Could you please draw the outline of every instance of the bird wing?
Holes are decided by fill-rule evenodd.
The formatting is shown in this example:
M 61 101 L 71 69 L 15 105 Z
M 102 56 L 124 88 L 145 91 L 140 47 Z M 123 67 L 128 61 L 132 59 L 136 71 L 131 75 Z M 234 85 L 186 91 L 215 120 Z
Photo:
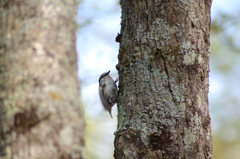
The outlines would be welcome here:
M 104 98 L 104 90 L 101 88 L 99 88 L 100 99 L 101 99 L 102 104 L 107 111 L 109 111 L 110 106 L 111 107 L 107 100 Z M 104 87 L 103 86 L 103 88 L 104 88 Z

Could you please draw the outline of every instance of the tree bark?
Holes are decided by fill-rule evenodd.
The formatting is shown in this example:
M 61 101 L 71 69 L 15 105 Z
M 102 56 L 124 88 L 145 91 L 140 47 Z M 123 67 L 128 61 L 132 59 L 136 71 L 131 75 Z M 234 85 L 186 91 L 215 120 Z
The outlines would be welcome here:
M 84 125 L 81 104 L 79 98 L 79 86 L 77 76 L 77 59 L 75 47 L 75 38 L 76 24 L 75 20 L 76 8 L 76 4 L 75 0 L 63 1 L 58 0 L 52 1 L 45 0 L 41 1 L 7 0 L 1 0 L 0 7 L 0 32 L 1 36 L 0 47 L 0 142 L 0 158 L 10 159 L 52 159 L 56 158 L 67 159 L 78 159 L 82 158 Z
M 211 0 L 196 1 L 186 0 L 175 1 L 155 0 L 140 1 L 132 0 L 121 0 L 122 14 L 121 31 L 116 40 L 120 42 L 119 57 L 119 63 L 117 67 L 120 76 L 119 85 L 118 118 L 118 125 L 115 138 L 115 150 L 114 155 L 116 159 L 143 159 L 147 158 L 152 159 L 184 158 L 189 159 L 208 159 L 212 158 L 212 142 L 208 104 L 209 68 L 210 41 L 209 37 L 210 25 L 210 16 Z

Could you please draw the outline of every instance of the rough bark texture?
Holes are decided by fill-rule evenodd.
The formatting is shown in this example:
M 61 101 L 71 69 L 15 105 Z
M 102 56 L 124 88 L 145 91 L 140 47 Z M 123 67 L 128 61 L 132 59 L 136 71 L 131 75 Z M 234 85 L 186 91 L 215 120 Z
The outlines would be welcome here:
M 146 159 L 165 158 L 208 159 L 212 158 L 212 150 L 210 120 L 208 108 L 209 64 L 210 42 L 209 36 L 210 22 L 210 14 L 211 0 L 173 0 L 169 1 L 163 0 L 121 0 L 122 12 L 121 32 L 116 39 L 120 44 L 118 69 L 120 77 L 119 88 L 118 115 L 118 128 L 115 134 L 115 151 L 114 155 L 116 159 Z
M 38 1 L 38 0 L 29 1 L 21 0 L 1 0 L 0 7 L 0 23 L 1 21 L 0 30 L 1 37 L 0 46 L 0 142 L 0 158 L 5 159 L 53 159 L 57 158 L 66 159 L 78 159 L 82 158 L 84 124 L 79 97 L 79 89 L 77 77 L 77 59 L 75 47 L 75 38 L 76 24 L 75 20 L 76 8 L 76 4 L 75 0 L 62 1 L 58 0 L 51 1 L 45 0 Z

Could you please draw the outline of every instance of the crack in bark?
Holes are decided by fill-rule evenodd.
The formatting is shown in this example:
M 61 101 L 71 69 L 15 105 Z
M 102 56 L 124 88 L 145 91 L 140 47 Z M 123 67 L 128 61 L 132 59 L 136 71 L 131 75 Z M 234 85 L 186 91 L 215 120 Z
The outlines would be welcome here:
M 175 104 L 176 102 L 176 101 L 174 97 L 173 90 L 171 88 L 170 78 L 169 71 L 168 70 L 166 61 L 163 55 L 162 54 L 160 55 L 163 61 L 164 65 L 164 69 L 167 75 L 168 79 L 168 88 L 171 94 L 171 98 Z

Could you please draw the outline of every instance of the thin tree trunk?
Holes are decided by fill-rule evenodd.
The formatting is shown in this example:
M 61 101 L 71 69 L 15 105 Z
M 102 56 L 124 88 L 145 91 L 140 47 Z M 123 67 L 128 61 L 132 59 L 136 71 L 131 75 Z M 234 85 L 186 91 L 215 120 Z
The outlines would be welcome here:
M 77 59 L 75 47 L 75 38 L 76 24 L 75 20 L 76 8 L 76 4 L 75 0 L 62 1 L 58 0 L 51 1 L 43 0 L 26 1 L 22 0 L 1 0 L 0 7 L 1 24 L 0 29 L 1 36 L 0 47 L 0 146 L 0 158 L 13 159 L 54 159 L 58 158 L 65 159 L 78 159 L 82 158 L 84 124 L 80 100 L 79 99 L 79 87 L 77 77 Z
M 174 1 L 152 0 L 143 1 L 129 0 L 121 0 L 122 12 L 121 32 L 116 39 L 120 43 L 118 71 L 120 76 L 119 87 L 118 116 L 118 126 L 115 139 L 115 151 L 114 155 L 116 159 L 169 158 L 206 159 L 212 158 L 212 150 L 210 120 L 208 108 L 209 64 L 210 42 L 209 36 L 210 22 L 210 14 L 211 0 L 195 1 Z

